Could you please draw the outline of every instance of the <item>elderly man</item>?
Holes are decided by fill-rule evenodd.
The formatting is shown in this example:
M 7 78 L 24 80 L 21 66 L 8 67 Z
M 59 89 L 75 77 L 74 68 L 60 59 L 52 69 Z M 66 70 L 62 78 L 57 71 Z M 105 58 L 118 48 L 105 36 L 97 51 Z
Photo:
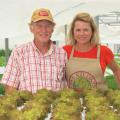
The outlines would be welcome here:
M 5 85 L 6 91 L 8 93 L 13 91 L 13 89 L 22 90 L 26 90 L 31 92 L 34 93 L 39 89 L 46 88 L 46 89 L 55 91 L 60 89 L 66 86 L 65 78 L 64 76 L 65 70 L 64 72 L 65 65 L 67 58 L 66 52 L 61 48 L 56 47 L 56 46 L 50 39 L 52 34 L 54 30 L 55 22 L 54 24 L 53 18 L 50 11 L 48 9 L 40 8 L 42 9 L 35 10 L 31 18 L 31 22 L 29 24 L 30 30 L 33 34 L 34 38 L 32 42 L 27 43 L 18 47 L 13 50 L 10 57 L 4 74 L 2 78 L 1 83 Z

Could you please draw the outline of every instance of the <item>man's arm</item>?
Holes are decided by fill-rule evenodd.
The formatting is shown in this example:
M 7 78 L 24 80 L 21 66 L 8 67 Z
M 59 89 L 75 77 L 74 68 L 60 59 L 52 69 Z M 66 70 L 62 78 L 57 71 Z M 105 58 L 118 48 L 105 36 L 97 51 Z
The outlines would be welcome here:
M 8 94 L 9 94 L 16 90 L 16 88 L 6 85 L 5 88 L 5 93 Z
M 1 84 L 5 85 L 5 92 L 9 92 L 8 93 L 12 91 L 13 91 L 13 89 L 17 88 L 19 84 L 20 69 L 19 64 L 20 64 L 18 60 L 19 60 L 18 53 L 16 50 L 13 50 L 9 58 L 8 62 L 6 66 L 5 71 L 0 82 Z

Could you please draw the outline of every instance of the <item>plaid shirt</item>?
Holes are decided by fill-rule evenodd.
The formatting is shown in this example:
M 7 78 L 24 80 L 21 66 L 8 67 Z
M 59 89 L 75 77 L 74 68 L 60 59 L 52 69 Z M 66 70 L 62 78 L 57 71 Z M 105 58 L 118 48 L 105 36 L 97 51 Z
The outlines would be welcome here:
M 28 43 L 23 45 L 19 47 L 14 49 L 10 57 L 4 74 L 2 78 L 1 83 L 4 84 L 14 87 L 20 90 L 27 90 L 33 92 L 31 93 L 35 93 L 38 89 L 47 88 L 47 89 L 55 91 L 65 87 L 65 83 L 66 83 L 64 78 L 65 68 L 65 64 L 67 60 L 67 55 L 65 51 L 61 48 L 56 47 L 54 44 L 51 44 L 51 46 L 48 52 L 45 54 L 44 55 L 40 53 L 40 52 L 35 45 L 34 42 L 30 42 Z

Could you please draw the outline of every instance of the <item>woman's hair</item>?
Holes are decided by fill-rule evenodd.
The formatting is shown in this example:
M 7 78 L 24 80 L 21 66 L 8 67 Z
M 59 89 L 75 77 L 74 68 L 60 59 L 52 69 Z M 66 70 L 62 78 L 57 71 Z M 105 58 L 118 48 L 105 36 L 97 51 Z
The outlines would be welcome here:
M 69 43 L 67 43 L 72 45 L 76 44 L 76 40 L 74 38 L 74 32 L 75 22 L 78 21 L 82 21 L 86 22 L 90 24 L 92 31 L 91 41 L 90 39 L 91 43 L 91 44 L 95 44 L 95 45 L 99 44 L 99 36 L 97 27 L 92 17 L 87 13 L 83 13 L 85 12 L 81 13 L 78 13 L 73 20 L 71 24 L 71 26 L 69 32 L 69 36 L 68 40 L 69 38 Z

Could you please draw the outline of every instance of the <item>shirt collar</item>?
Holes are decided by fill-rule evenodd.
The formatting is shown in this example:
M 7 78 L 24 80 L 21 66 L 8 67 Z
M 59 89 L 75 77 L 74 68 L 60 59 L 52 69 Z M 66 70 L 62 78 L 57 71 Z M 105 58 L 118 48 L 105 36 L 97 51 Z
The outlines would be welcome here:
M 32 41 L 32 45 L 34 50 L 39 52 L 43 57 L 50 55 L 55 51 L 55 46 L 53 42 L 51 40 L 50 50 L 49 48 L 48 52 L 43 55 L 39 50 L 34 43 L 34 41 Z

